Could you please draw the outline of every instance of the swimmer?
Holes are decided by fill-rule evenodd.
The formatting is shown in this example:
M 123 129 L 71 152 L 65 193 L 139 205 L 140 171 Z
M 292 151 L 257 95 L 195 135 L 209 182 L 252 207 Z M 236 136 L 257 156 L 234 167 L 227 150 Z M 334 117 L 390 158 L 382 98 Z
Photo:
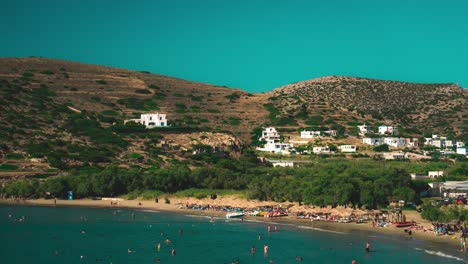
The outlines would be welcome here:
M 269 248 L 268 245 L 265 244 L 263 250 L 264 251 L 264 255 L 268 255 Z
M 87 231 L 83 230 L 82 229 L 81 234 L 85 234 L 86 232 Z
M 262 237 L 259 233 L 258 238 L 259 241 L 260 239 L 261 241 Z
M 176 252 L 174 248 L 172 248 L 171 251 L 171 255 L 174 256 L 176 255 Z
M 300 256 L 296 256 L 295 260 L 298 261 L 303 261 L 303 258 Z
M 165 243 L 167 244 L 171 243 L 170 239 L 168 238 L 166 238 Z
M 255 255 L 256 251 L 256 250 L 255 246 L 252 246 L 251 249 L 251 255 Z
M 158 252 L 160 251 L 161 246 L 162 245 L 158 242 L 156 247 Z
M 352 263 L 350 264 L 357 264 L 357 261 L 356 260 L 352 260 Z
M 370 252 L 371 244 L 368 242 L 367 241 L 365 249 L 368 254 Z
M 180 236 L 181 235 L 183 234 L 183 230 L 181 228 L 179 231 Z
M 274 232 L 278 232 L 279 230 L 277 226 L 275 224 L 274 228 Z
M 272 226 L 268 225 L 267 230 L 269 232 L 271 232 L 271 227 Z
M 134 252 L 130 249 L 127 250 L 127 251 L 129 254 Z

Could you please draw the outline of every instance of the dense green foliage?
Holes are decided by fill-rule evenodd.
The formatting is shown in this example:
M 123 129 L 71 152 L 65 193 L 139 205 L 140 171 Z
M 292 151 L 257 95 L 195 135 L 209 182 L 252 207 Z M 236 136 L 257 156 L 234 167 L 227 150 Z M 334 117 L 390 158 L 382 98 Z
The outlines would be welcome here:
M 411 181 L 408 170 L 416 171 L 439 168 L 444 168 L 445 163 L 415 164 L 400 162 L 383 162 L 368 160 L 322 159 L 316 158 L 311 165 L 298 168 L 274 168 L 257 164 L 257 158 L 253 152 L 246 152 L 237 160 L 233 160 L 217 157 L 215 152 L 203 145 L 196 145 L 198 158 L 211 162 L 210 166 L 189 169 L 185 164 L 174 165 L 169 167 L 144 169 L 138 167 L 122 168 L 111 166 L 104 168 L 84 167 L 68 176 L 48 178 L 32 185 L 30 180 L 11 182 L 2 189 L 3 195 L 10 196 L 43 197 L 47 191 L 54 197 L 65 197 L 67 191 L 72 190 L 76 197 L 113 196 L 129 195 L 138 197 L 147 190 L 147 198 L 153 192 L 172 193 L 192 189 L 186 192 L 198 196 L 207 195 L 193 189 L 215 189 L 245 191 L 247 197 L 263 200 L 286 201 L 299 201 L 320 206 L 331 205 L 346 205 L 376 208 L 387 205 L 389 201 L 398 200 L 412 201 L 418 198 L 419 193 L 428 187 L 424 183 Z M 455 175 L 466 175 L 468 169 L 465 164 L 454 164 L 449 169 L 449 173 Z
M 458 221 L 463 221 L 468 222 L 468 211 L 461 206 L 454 205 L 448 206 L 435 205 L 431 203 L 426 203 L 422 205 L 422 210 L 421 215 L 424 219 L 435 222 L 440 222 L 445 223 L 443 222 Z

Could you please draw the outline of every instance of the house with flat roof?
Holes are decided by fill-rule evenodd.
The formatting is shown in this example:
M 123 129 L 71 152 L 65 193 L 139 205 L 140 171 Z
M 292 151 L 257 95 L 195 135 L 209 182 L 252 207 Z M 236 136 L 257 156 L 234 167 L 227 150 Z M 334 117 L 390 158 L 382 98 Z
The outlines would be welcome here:
M 125 124 L 129 122 L 133 122 L 138 123 L 144 125 L 148 128 L 160 127 L 164 127 L 168 126 L 167 121 L 166 114 L 154 113 L 148 113 L 146 114 L 141 114 L 140 118 L 138 119 L 133 119 L 125 120 L 124 123 Z

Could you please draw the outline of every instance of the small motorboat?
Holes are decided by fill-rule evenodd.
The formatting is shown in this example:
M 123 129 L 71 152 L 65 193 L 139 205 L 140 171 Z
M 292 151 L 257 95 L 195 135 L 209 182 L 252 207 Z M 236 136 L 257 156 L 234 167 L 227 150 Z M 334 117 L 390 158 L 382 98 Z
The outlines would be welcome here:
M 234 212 L 226 214 L 226 218 L 228 219 L 233 218 L 243 217 L 245 214 L 242 212 Z

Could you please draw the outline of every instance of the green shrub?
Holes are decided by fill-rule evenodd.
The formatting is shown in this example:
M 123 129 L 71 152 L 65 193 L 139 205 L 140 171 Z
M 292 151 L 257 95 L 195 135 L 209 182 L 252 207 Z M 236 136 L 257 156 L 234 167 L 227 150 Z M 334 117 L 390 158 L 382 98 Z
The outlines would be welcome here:
M 377 146 L 372 149 L 376 152 L 388 152 L 389 150 L 389 146 L 387 144 L 383 144 L 378 146 Z
M 9 153 L 5 155 L 6 159 L 13 160 L 20 160 L 24 158 L 25 157 L 21 154 L 17 153 Z
M 108 83 L 104 80 L 96 80 L 97 85 L 98 84 L 105 85 Z
M 0 167 L 0 171 L 14 171 L 18 169 L 18 166 L 10 164 L 1 164 Z
M 134 91 L 136 92 L 134 93 L 147 94 L 151 94 L 151 91 L 146 89 L 138 89 Z
M 49 70 L 45 70 L 45 71 L 40 72 L 41 74 L 48 75 L 53 75 L 54 73 L 54 72 Z

